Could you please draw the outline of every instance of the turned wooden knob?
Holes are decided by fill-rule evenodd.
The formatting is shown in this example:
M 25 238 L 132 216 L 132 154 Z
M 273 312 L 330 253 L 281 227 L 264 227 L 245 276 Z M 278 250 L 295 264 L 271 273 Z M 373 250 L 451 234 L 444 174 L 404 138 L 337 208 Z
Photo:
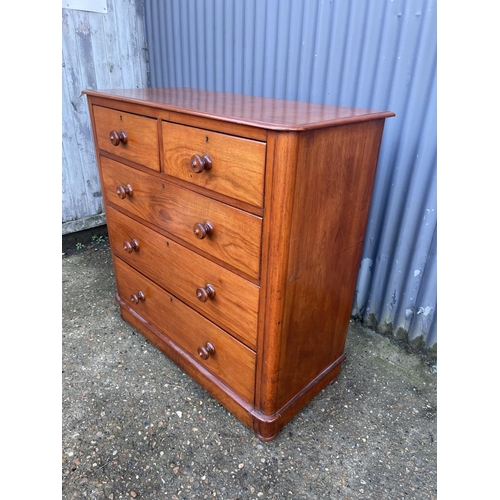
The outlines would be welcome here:
M 208 284 L 204 287 L 198 287 L 196 290 L 196 295 L 198 299 L 202 302 L 206 302 L 208 298 L 214 299 L 216 292 L 214 285 Z
M 145 301 L 145 294 L 141 291 L 140 291 L 136 294 L 132 294 L 130 298 L 131 302 L 138 305 L 139 301 Z
M 132 239 L 132 241 L 125 241 L 123 246 L 124 250 L 128 252 L 128 253 L 132 253 L 134 250 L 137 251 L 139 250 L 139 243 L 137 239 Z
M 111 141 L 112 145 L 117 146 L 121 143 L 126 144 L 128 139 L 126 134 L 124 131 L 120 131 L 119 134 L 116 130 L 112 130 L 109 135 L 110 143 Z
M 190 162 L 190 166 L 192 170 L 196 173 L 200 173 L 204 171 L 204 170 L 209 171 L 212 167 L 212 162 L 211 158 L 207 155 L 201 156 L 195 153 L 191 158 Z
M 207 235 L 209 236 L 213 233 L 214 229 L 214 228 L 211 222 L 207 221 L 203 222 L 205 223 L 196 223 L 193 227 L 193 232 L 195 236 L 199 239 L 204 239 Z
M 127 184 L 126 186 L 119 185 L 116 189 L 116 193 L 119 198 L 124 199 L 127 195 L 131 197 L 133 193 L 133 189 L 131 185 Z
M 210 355 L 215 353 L 215 347 L 211 342 L 207 342 L 205 346 L 202 346 L 198 347 L 197 351 L 199 356 L 204 360 L 208 359 Z

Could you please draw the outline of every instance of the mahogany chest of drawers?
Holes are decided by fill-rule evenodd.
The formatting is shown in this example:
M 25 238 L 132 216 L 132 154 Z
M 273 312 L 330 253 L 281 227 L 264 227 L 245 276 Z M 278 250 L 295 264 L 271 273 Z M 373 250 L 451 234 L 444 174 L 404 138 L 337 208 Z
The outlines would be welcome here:
M 339 107 L 178 88 L 86 91 L 88 100 L 117 285 L 117 299 L 122 316 L 263 440 L 273 440 L 281 428 L 340 372 L 366 226 L 384 121 L 394 113 Z

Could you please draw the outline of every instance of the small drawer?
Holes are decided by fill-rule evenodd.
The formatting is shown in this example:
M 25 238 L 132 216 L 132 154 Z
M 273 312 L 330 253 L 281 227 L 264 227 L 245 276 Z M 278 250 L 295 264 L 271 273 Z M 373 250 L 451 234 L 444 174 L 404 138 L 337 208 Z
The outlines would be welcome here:
M 101 157 L 101 166 L 103 182 L 103 188 L 107 201 L 166 231 L 204 253 L 217 259 L 240 271 L 251 278 L 259 279 L 262 218 L 170 183 L 158 176 L 137 170 L 105 157 Z
M 159 162 L 158 131 L 157 119 L 155 119 L 98 106 L 93 107 L 98 148 L 142 165 L 156 171 L 160 171 Z
M 107 221 L 111 248 L 113 253 L 161 286 L 174 294 L 194 308 L 231 333 L 251 348 L 256 349 L 257 321 L 259 287 L 205 258 L 109 207 L 107 211 Z
M 256 356 L 253 351 L 176 298 L 134 270 L 117 257 L 114 261 L 119 296 L 135 311 L 169 337 L 187 353 L 240 395 L 246 401 L 253 404 Z
M 266 149 L 265 143 L 163 121 L 162 126 L 164 166 L 164 172 L 170 175 L 196 185 L 258 207 L 263 207 L 264 179 L 264 173 Z

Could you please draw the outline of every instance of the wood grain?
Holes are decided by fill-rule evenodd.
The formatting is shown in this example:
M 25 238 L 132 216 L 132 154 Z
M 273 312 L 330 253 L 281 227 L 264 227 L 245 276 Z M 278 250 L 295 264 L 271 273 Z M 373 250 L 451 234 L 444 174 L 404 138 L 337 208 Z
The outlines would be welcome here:
M 279 365 L 280 377 L 276 403 L 277 409 L 283 405 L 328 366 L 335 362 L 343 353 L 349 322 L 370 202 L 384 120 L 346 125 L 302 134 L 300 140 L 289 243 L 289 252 L 283 320 L 283 333 L 280 344 Z
M 255 350 L 257 338 L 257 322 L 259 287 L 220 266 L 126 216 L 108 206 L 107 214 L 108 230 L 112 252 L 155 282 L 181 299 L 219 325 L 234 335 L 248 346 Z M 204 302 L 197 299 L 196 288 L 211 283 L 216 289 L 215 297 Z M 138 250 L 127 251 L 123 243 L 137 240 L 139 244 Z
M 247 213 L 175 185 L 143 172 L 129 167 L 108 158 L 101 157 L 101 167 L 103 178 L 103 188 L 106 192 L 107 199 L 115 205 L 136 215 L 144 220 L 157 225 L 166 231 L 189 243 L 193 247 L 215 257 L 254 278 L 259 278 L 260 264 L 261 218 Z M 213 235 L 200 240 L 193 233 L 193 227 L 196 223 L 210 221 L 215 227 Z M 115 195 L 116 186 L 130 184 L 135 188 L 133 196 L 122 199 Z
M 168 122 L 176 123 L 214 131 L 260 141 L 265 141 L 267 136 L 267 130 L 263 128 L 257 128 L 254 126 L 242 125 L 237 123 L 224 121 L 214 118 L 209 118 L 180 112 L 170 111 L 168 113 Z
M 189 114 L 272 130 L 307 130 L 390 117 L 395 115 L 391 112 L 293 101 L 185 88 L 144 88 L 142 89 L 118 89 L 98 91 L 84 91 L 89 95 L 104 95 L 111 99 L 115 99 L 119 101 L 134 102 L 139 101 L 152 107 L 157 107 L 179 112 L 189 112 Z
M 62 212 L 63 234 L 100 225 L 100 217 L 103 213 L 103 203 L 96 164 L 95 148 L 89 129 L 89 114 L 86 100 L 82 93 L 82 89 L 103 87 L 108 88 L 143 87 L 148 85 L 148 69 L 144 50 L 145 42 L 145 23 L 139 22 L 135 9 L 120 8 L 121 0 L 107 0 L 107 6 L 114 20 L 104 28 L 105 19 L 110 15 L 98 15 L 74 9 L 62 8 L 62 170 Z M 116 71 L 116 57 L 126 45 L 128 55 L 120 61 L 120 70 Z
M 157 131 L 157 122 L 155 119 L 118 111 L 103 107 L 95 106 L 94 111 L 96 125 L 97 147 L 112 154 L 125 158 L 145 166 L 153 170 L 160 171 L 159 158 L 159 153 Z M 120 144 L 116 147 L 110 142 L 109 135 L 114 130 L 118 132 L 125 131 L 128 139 L 126 144 Z
M 164 163 L 163 168 L 165 173 L 215 192 L 261 207 L 263 202 L 265 157 L 266 147 L 265 143 L 218 133 L 207 130 L 175 124 L 163 121 L 162 126 Z M 191 158 L 194 154 L 210 156 L 212 163 L 211 170 L 199 173 L 194 173 L 190 166 Z
M 179 300 L 149 280 L 119 259 L 115 259 L 115 269 L 119 295 L 125 303 L 170 337 L 187 353 L 239 394 L 247 402 L 253 402 L 255 369 L 255 353 Z M 200 346 L 204 346 L 207 342 L 211 342 L 215 347 L 216 351 L 205 360 L 201 360 L 197 351 Z M 145 294 L 145 300 L 134 305 L 129 298 L 140 290 Z
M 256 409 L 264 414 L 274 414 L 277 409 L 276 399 L 280 379 L 279 360 L 283 331 L 283 314 L 286 289 L 286 280 L 293 197 L 296 175 L 299 134 L 294 132 L 288 133 L 270 133 L 268 140 L 268 155 L 266 173 L 266 192 L 263 241 L 262 272 L 259 321 L 256 390 Z

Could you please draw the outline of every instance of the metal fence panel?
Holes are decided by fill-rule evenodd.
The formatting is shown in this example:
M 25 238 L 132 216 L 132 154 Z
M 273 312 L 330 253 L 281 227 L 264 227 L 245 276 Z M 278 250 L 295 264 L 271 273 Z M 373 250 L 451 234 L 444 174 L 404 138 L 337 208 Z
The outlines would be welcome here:
M 373 197 L 352 314 L 371 327 L 429 348 L 437 344 L 436 286 L 436 5 L 434 0 L 246 0 L 146 0 L 146 24 L 152 87 L 178 86 L 394 111 L 397 116 L 386 121 Z

